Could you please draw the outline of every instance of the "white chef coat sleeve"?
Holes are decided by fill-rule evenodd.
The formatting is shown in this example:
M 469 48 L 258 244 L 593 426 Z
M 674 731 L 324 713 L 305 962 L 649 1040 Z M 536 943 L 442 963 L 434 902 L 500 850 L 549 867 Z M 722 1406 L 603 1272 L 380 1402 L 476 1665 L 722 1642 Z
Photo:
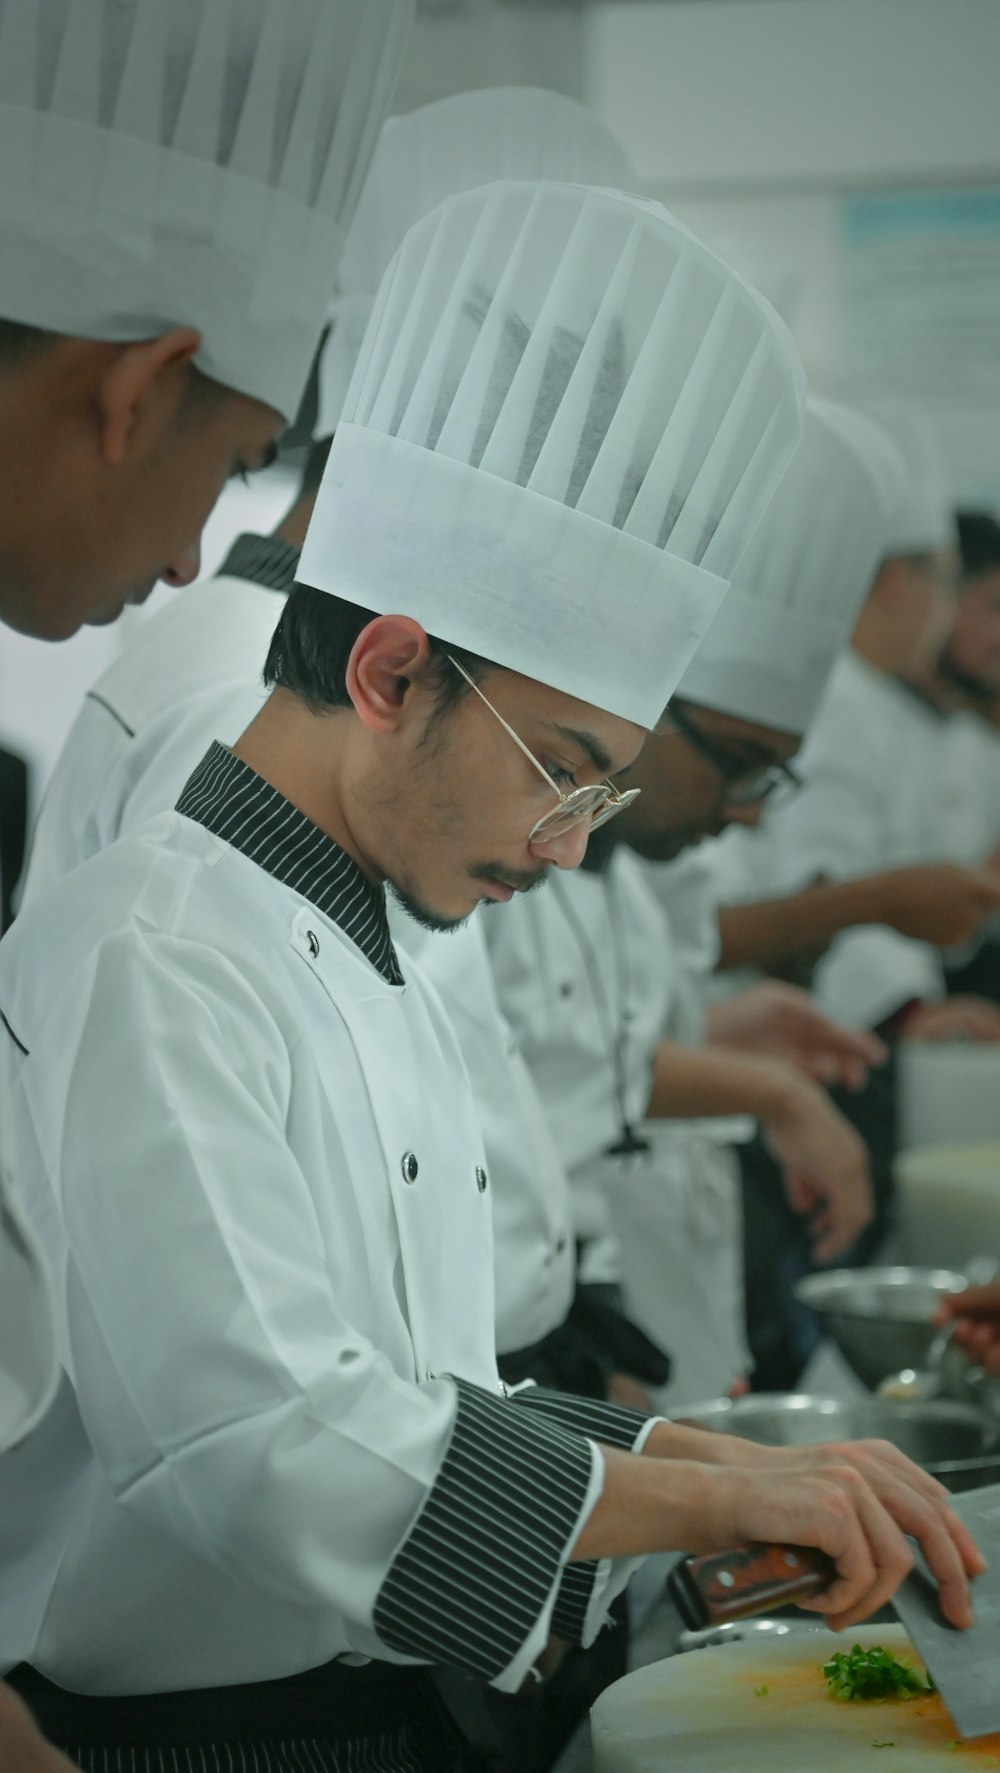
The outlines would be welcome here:
M 827 1013 L 849 1026 L 861 1028 L 877 1027 L 912 1001 L 937 1001 L 946 994 L 945 971 L 940 953 L 930 945 L 907 937 L 885 926 L 866 926 L 842 932 L 817 964 L 813 984 L 815 996 Z
M 516 1690 L 548 1638 L 557 1591 L 574 1541 L 601 1493 L 604 1466 L 598 1445 L 496 1395 L 442 1377 L 421 1386 L 401 1375 L 337 1308 L 317 1219 L 317 1191 L 336 1184 L 336 1149 L 321 1183 L 305 1175 L 288 1142 L 298 1105 L 289 1046 L 260 997 L 226 958 L 200 944 L 132 928 L 102 940 L 88 960 L 86 981 L 70 980 L 34 1010 L 31 1039 L 3 1040 L 4 1138 L 41 1234 L 54 1248 L 62 1351 L 91 1443 L 121 1506 L 231 1574 L 316 1613 L 316 1659 L 351 1648 L 451 1664 Z

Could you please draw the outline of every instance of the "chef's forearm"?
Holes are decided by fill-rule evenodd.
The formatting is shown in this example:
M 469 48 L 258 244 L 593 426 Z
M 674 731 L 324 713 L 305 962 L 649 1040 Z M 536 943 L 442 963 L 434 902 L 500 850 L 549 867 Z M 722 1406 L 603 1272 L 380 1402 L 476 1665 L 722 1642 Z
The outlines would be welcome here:
M 778 1061 L 700 1047 L 689 1047 L 673 1041 L 663 1041 L 654 1058 L 652 1087 L 647 1113 L 650 1118 L 682 1118 L 686 1120 L 748 1114 L 764 1119 L 780 1110 L 793 1084 L 790 1068 Z
M 753 965 L 765 968 L 792 960 L 800 954 L 824 946 L 843 929 L 858 924 L 881 921 L 880 875 L 849 880 L 821 882 L 798 893 L 748 904 L 721 907 L 718 914 L 720 941 L 718 971 Z
M 573 1561 L 641 1556 L 663 1551 L 696 1549 L 712 1537 L 716 1527 L 717 1501 L 712 1471 L 690 1460 L 669 1461 L 644 1457 L 604 1448 L 604 1487 L 571 1551 Z
M 693 1461 L 701 1465 L 742 1465 L 765 1464 L 771 1462 L 774 1449 L 758 1445 L 735 1436 L 686 1424 L 683 1420 L 668 1421 L 661 1419 L 653 1424 L 641 1449 L 643 1456 L 665 1460 Z

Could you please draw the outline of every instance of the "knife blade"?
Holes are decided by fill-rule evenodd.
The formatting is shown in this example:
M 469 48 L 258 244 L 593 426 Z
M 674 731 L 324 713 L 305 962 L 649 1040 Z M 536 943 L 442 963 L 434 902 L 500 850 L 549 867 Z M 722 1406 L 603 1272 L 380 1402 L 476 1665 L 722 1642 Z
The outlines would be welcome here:
M 926 1665 L 960 1735 L 971 1739 L 1000 1729 L 1000 1583 L 1000 1484 L 952 1495 L 949 1505 L 974 1535 L 987 1562 L 987 1571 L 975 1581 L 972 1596 L 976 1622 L 964 1631 L 951 1627 L 942 1617 L 936 1588 L 921 1558 L 892 1601 L 897 1614 Z

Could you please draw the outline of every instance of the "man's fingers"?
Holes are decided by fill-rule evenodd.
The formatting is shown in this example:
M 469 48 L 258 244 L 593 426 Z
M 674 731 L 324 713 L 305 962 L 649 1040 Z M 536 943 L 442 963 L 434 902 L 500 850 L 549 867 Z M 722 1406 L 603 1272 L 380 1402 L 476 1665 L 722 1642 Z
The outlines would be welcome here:
M 986 1570 L 986 1563 L 971 1533 L 951 1508 L 949 1493 L 942 1484 L 911 1461 L 889 1442 L 863 1442 L 838 1446 L 834 1450 L 836 1455 L 855 1466 L 904 1531 L 919 1539 L 923 1528 L 932 1533 L 936 1543 L 942 1534 L 951 1550 L 943 1546 L 941 1573 L 962 1577 L 980 1575 Z M 934 1575 L 939 1573 L 927 1558 Z
M 984 1285 L 968 1287 L 959 1293 L 947 1295 L 940 1302 L 942 1309 L 950 1315 L 962 1318 L 982 1317 L 995 1319 L 1000 1328 L 1000 1282 L 993 1281 Z

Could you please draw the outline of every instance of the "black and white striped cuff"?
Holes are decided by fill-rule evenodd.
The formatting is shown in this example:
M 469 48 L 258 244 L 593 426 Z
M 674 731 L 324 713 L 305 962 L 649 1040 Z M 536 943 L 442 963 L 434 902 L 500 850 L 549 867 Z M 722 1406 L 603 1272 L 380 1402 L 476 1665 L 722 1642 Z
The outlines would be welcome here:
M 569 1643 L 579 1644 L 584 1636 L 597 1578 L 601 1567 L 597 1561 L 568 1564 L 564 1570 L 552 1614 L 552 1631 Z
M 625 1407 L 577 1397 L 540 1387 L 527 1386 L 517 1392 L 513 1401 L 523 1408 L 535 1410 L 564 1429 L 621 1450 L 633 1451 L 651 1426 L 651 1418 L 638 1411 Z
M 550 1600 L 591 1490 L 595 1453 L 588 1441 L 512 1401 L 455 1379 L 459 1399 L 450 1446 L 419 1517 L 392 1564 L 375 1604 L 374 1626 L 387 1648 L 494 1680 L 514 1662 Z M 573 1583 L 565 1617 L 566 1627 L 579 1613 L 579 1584 Z

